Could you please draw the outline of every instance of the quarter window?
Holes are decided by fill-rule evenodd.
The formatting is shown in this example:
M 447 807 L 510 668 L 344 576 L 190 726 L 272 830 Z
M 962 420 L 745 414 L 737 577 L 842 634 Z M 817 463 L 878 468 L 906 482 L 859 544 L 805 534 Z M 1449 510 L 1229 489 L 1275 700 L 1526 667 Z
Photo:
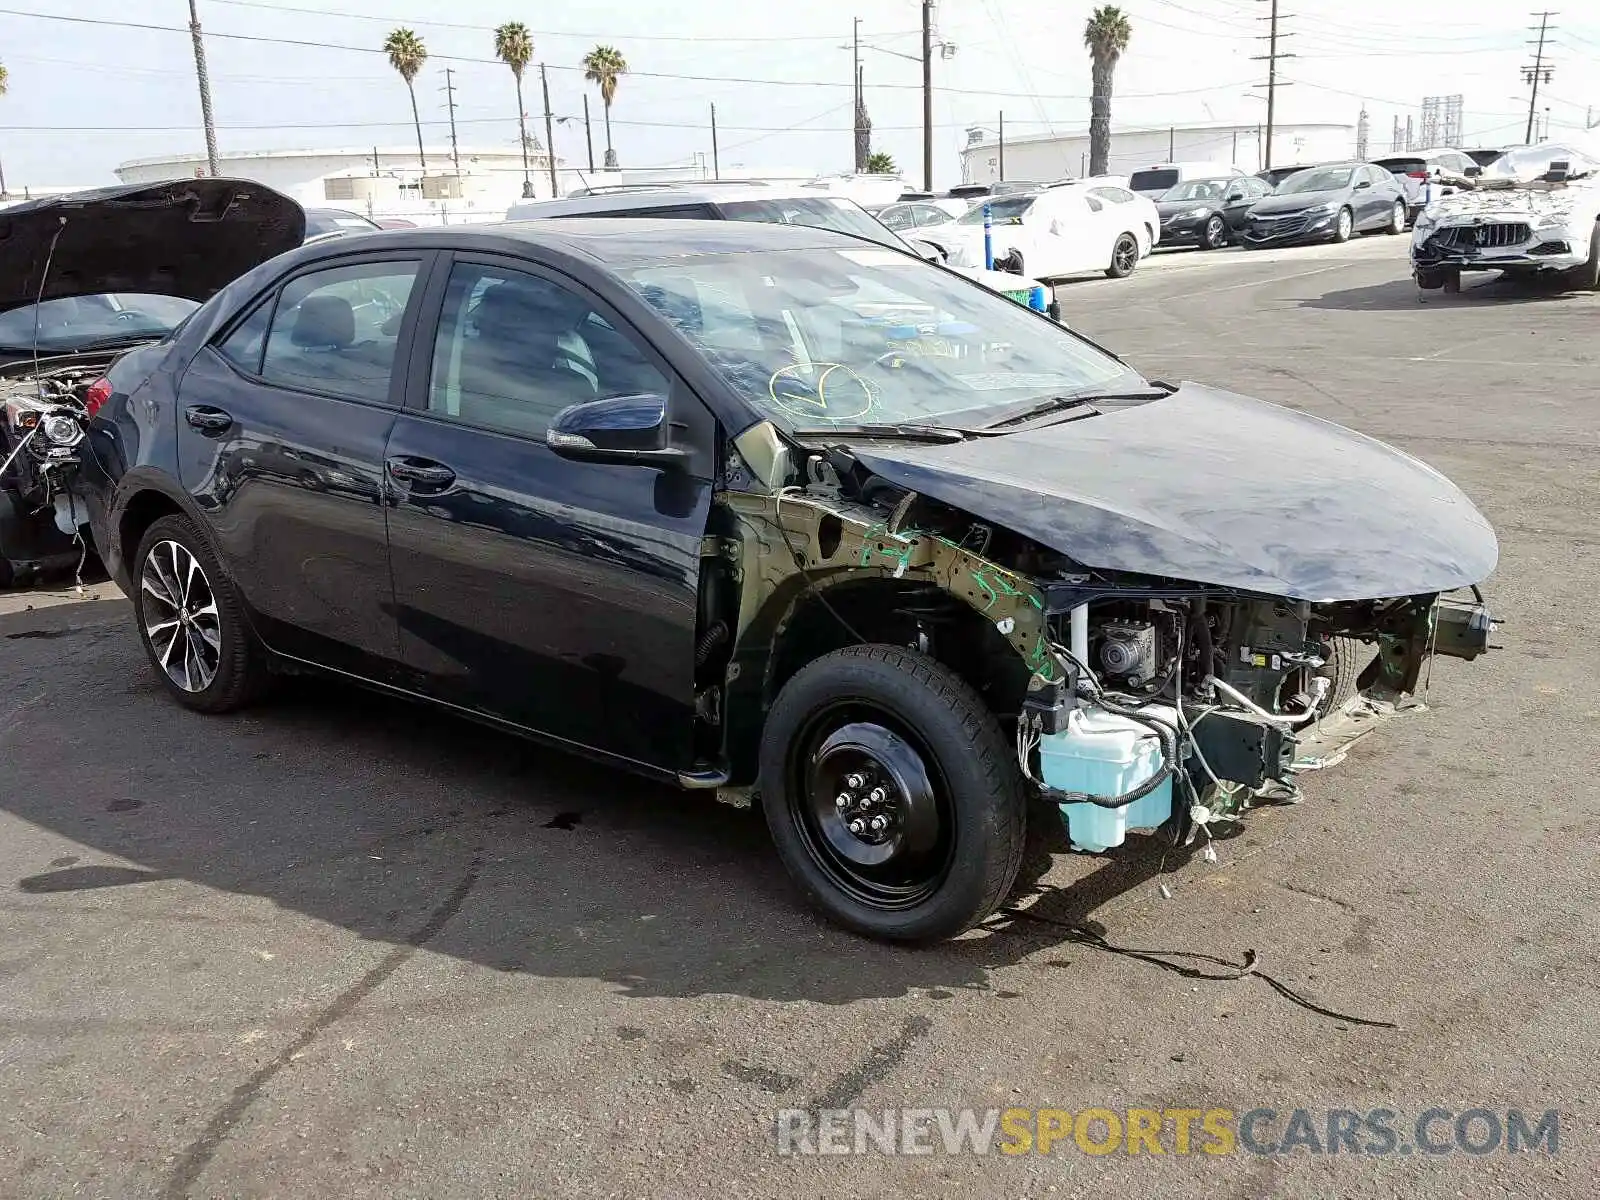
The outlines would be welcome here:
M 265 338 L 273 310 L 272 300 L 270 296 L 257 305 L 253 312 L 216 346 L 217 352 L 236 368 L 252 376 L 260 373 Z
M 632 340 L 579 295 L 551 281 L 509 268 L 458 262 L 449 279 L 434 350 L 428 402 L 429 411 L 439 416 L 529 437 L 541 436 L 554 416 L 569 405 L 598 398 L 637 393 L 669 394 L 669 383 Z
M 314 272 L 291 280 L 282 290 L 266 344 L 260 375 L 268 383 L 379 403 L 387 402 L 401 324 L 419 268 L 416 261 L 357 264 Z

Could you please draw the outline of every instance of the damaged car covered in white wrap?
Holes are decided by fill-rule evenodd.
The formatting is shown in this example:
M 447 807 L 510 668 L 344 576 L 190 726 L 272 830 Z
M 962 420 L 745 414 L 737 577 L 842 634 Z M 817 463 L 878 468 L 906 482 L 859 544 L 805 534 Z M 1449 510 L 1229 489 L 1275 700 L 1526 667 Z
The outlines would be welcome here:
M 1549 143 L 1511 150 L 1485 168 L 1472 190 L 1458 192 L 1430 204 L 1415 221 L 1410 257 L 1416 284 L 1426 290 L 1458 291 L 1462 272 L 1491 270 L 1556 279 L 1573 289 L 1600 290 L 1600 153 L 1573 145 Z

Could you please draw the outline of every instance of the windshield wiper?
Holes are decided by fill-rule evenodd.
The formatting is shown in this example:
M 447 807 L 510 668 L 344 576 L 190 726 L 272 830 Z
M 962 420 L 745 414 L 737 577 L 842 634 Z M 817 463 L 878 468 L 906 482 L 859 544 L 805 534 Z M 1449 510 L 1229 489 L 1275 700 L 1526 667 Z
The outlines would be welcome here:
M 73 349 L 67 353 L 89 350 L 108 349 L 137 345 L 147 342 L 158 341 L 166 336 L 168 331 L 162 330 L 152 330 L 141 333 L 124 333 L 73 344 Z
M 966 439 L 970 432 L 954 428 L 912 424 L 884 424 L 842 424 L 826 426 L 801 427 L 793 430 L 794 435 L 800 437 L 825 437 L 831 435 L 839 435 L 857 437 L 876 437 L 945 444 L 960 442 Z
M 981 427 L 985 430 L 993 430 L 1019 424 L 1056 412 L 1084 406 L 1099 401 L 1129 401 L 1161 398 L 1177 391 L 1176 386 L 1158 381 L 1151 381 L 1150 390 L 1121 392 L 1092 392 L 1063 394 L 1047 398 L 1020 409 L 1011 411 Z

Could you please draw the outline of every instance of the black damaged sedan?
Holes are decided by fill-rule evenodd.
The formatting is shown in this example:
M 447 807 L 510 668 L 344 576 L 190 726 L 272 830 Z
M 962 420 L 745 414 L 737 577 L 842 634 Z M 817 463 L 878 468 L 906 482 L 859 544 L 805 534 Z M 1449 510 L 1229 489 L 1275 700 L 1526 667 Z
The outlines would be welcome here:
M 806 898 L 841 925 L 886 940 L 923 941 L 956 935 L 997 910 L 1015 886 L 1027 843 L 1111 852 L 1132 828 L 1183 840 L 1198 822 L 1245 820 L 1252 796 L 1293 794 L 1301 751 L 1365 693 L 1395 698 L 1415 689 L 1430 656 L 1481 654 L 1491 622 L 1473 587 L 1496 566 L 1496 536 L 1469 500 L 1441 474 L 1397 449 L 1296 412 L 1203 386 L 1158 384 L 1048 319 L 917 257 L 815 228 L 722 222 L 572 219 L 332 238 L 279 256 L 226 287 L 165 342 L 129 352 L 110 368 L 84 460 L 97 544 L 128 595 L 150 667 L 174 702 L 212 713 L 257 701 L 275 673 L 314 672 L 414 699 L 677 786 L 755 796 L 786 869 Z

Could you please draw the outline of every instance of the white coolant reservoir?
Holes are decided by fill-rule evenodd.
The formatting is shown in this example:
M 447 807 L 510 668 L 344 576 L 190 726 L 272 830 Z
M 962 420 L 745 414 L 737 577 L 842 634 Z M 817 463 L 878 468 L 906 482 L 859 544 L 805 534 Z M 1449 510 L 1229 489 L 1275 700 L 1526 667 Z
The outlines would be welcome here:
M 1069 713 L 1066 732 L 1042 736 L 1039 748 L 1042 778 L 1051 788 L 1099 796 L 1116 796 L 1132 790 L 1158 773 L 1162 764 L 1161 740 L 1149 726 L 1089 705 Z M 1170 776 L 1145 796 L 1121 808 L 1111 809 L 1090 803 L 1060 804 L 1073 848 L 1097 853 L 1124 843 L 1127 829 L 1153 829 L 1170 819 L 1173 810 L 1172 783 Z M 1152 705 L 1140 710 L 1151 718 L 1176 726 L 1176 713 L 1169 707 Z

